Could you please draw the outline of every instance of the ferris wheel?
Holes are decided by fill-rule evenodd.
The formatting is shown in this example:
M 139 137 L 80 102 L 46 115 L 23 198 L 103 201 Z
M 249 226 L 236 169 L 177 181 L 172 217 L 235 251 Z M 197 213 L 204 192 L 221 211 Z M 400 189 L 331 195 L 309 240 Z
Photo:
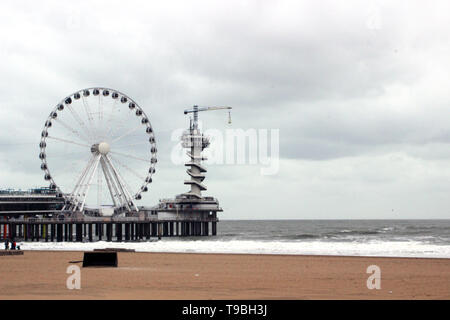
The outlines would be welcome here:
M 148 117 L 140 106 L 126 95 L 116 90 L 105 88 L 90 88 L 78 91 L 63 99 L 51 112 L 46 121 L 41 136 L 39 157 L 45 180 L 49 181 L 51 189 L 61 192 L 66 198 L 64 210 L 82 213 L 86 206 L 101 208 L 105 206 L 113 207 L 116 212 L 139 211 L 135 201 L 142 199 L 142 194 L 147 191 L 152 179 L 157 161 L 156 155 L 157 151 L 154 132 Z

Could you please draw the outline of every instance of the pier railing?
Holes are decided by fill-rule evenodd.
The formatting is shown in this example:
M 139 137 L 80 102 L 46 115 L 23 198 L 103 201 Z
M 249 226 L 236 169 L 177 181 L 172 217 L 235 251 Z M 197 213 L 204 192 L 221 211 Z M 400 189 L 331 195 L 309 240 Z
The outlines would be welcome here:
M 198 217 L 178 217 L 167 219 L 159 219 L 155 217 L 91 217 L 85 216 L 87 217 L 77 218 L 68 217 L 62 218 L 31 218 L 23 219 L 11 218 L 3 222 L 12 223 L 29 223 L 44 224 L 67 223 L 125 223 L 129 222 L 134 223 L 159 222 L 207 222 L 218 221 L 218 218 L 208 217 L 204 218 Z

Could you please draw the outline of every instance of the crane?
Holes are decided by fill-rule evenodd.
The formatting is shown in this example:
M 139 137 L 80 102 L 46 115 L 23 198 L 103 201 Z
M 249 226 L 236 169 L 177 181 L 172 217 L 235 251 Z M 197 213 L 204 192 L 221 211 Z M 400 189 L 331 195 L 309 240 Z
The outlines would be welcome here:
M 203 107 L 200 107 L 196 105 L 194 105 L 192 109 L 190 109 L 184 110 L 184 114 L 193 113 L 194 115 L 193 124 L 193 128 L 197 130 L 198 124 L 198 112 L 203 111 L 223 110 L 231 110 L 232 108 L 233 107 L 225 106 Z M 231 111 L 229 111 L 229 118 L 228 123 L 231 124 Z

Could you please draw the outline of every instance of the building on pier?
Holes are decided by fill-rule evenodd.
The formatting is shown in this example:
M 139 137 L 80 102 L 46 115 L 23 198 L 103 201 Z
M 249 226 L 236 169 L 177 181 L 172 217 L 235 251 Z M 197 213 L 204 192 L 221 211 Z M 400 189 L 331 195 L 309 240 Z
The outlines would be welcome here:
M 64 199 L 63 195 L 59 194 L 55 191 L 48 188 L 37 188 L 25 191 L 8 189 L 6 190 L 0 190 L 0 218 L 24 216 L 45 215 L 51 215 L 60 211 L 64 204 Z

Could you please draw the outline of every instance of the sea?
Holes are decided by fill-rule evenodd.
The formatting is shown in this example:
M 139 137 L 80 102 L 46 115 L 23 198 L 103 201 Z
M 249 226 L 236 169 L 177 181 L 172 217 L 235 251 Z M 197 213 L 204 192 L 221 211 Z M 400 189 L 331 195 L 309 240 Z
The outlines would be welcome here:
M 252 220 L 227 220 L 218 222 L 218 235 L 214 237 L 207 237 L 163 238 L 159 241 L 125 242 L 120 243 L 114 242 L 57 243 L 35 242 L 22 243 L 22 248 L 26 250 L 64 250 L 85 251 L 100 248 L 121 248 L 134 249 L 139 252 L 216 253 L 254 254 L 321 255 L 357 256 L 400 257 L 450 258 L 450 220 L 262 220 L 258 221 Z

